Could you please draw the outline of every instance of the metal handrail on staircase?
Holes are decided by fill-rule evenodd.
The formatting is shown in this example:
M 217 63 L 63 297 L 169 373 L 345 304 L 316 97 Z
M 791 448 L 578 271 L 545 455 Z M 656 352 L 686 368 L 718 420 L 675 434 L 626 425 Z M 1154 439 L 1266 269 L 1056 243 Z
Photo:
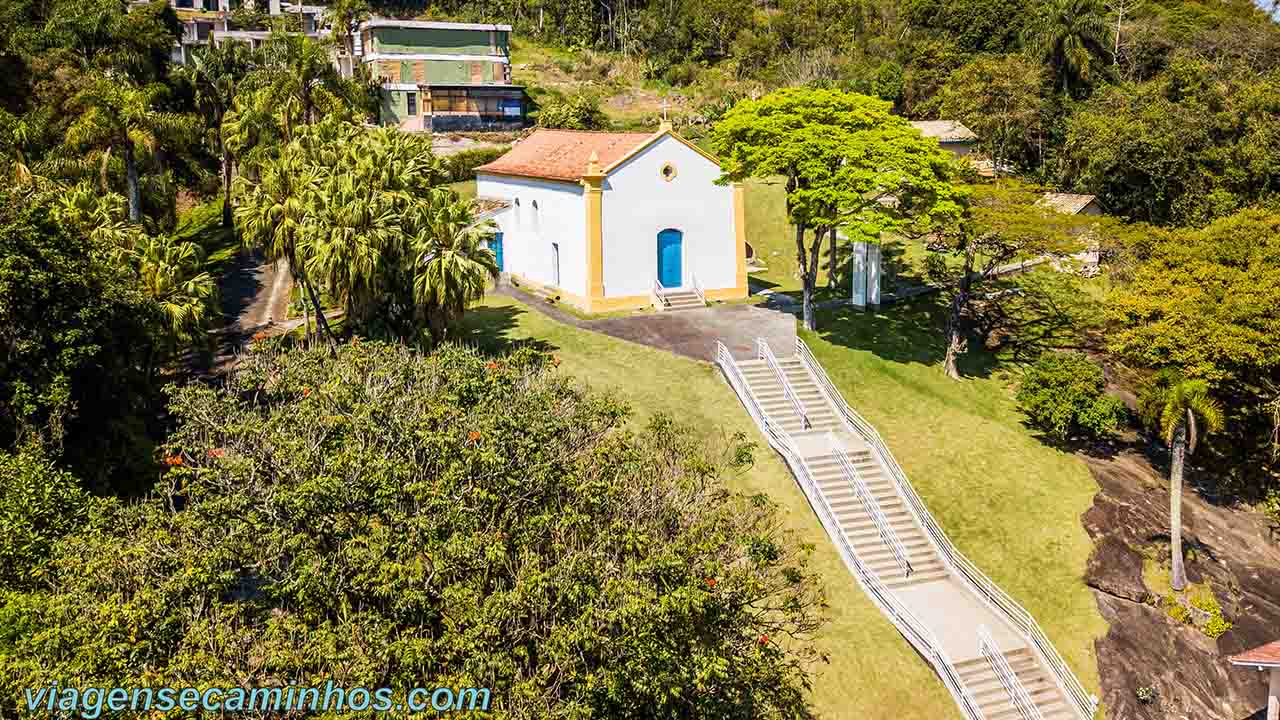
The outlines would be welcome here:
M 829 430 L 827 436 L 830 447 L 846 477 L 852 486 L 856 495 L 876 526 L 882 542 L 891 549 L 898 565 L 906 578 L 911 576 L 913 569 L 908 558 L 906 548 L 885 515 L 878 501 L 871 492 L 864 480 L 848 459 L 848 448 Z
M 764 338 L 757 338 L 757 359 L 763 359 L 775 374 L 779 381 L 784 393 L 784 397 L 790 401 L 796 413 L 800 418 L 804 429 L 808 429 L 812 426 L 805 406 L 794 389 L 767 342 Z
M 987 661 L 1011 699 L 1022 720 L 1044 720 L 1042 713 L 1032 700 L 1026 688 L 1014 672 L 986 626 L 978 627 L 979 648 L 980 653 Z
M 707 303 L 704 291 L 696 276 L 696 272 L 691 272 L 690 276 L 690 280 L 693 292 L 695 293 L 699 300 L 704 306 Z
M 878 456 L 882 466 L 896 482 L 904 499 L 950 569 L 976 589 L 980 598 L 998 614 L 1008 619 L 1032 646 L 1070 702 L 1084 718 L 1092 718 L 1097 711 L 1098 698 L 1087 691 L 1032 616 L 961 553 L 951 542 L 917 494 L 894 456 L 873 426 L 850 408 L 803 341 L 796 338 L 796 352 L 842 419 L 848 431 L 862 437 Z
M 651 291 L 651 295 L 655 305 L 660 309 L 664 309 L 668 304 L 666 297 L 666 289 L 661 283 L 659 279 L 655 275 Z
M 923 657 L 932 664 L 967 720 L 986 720 L 979 705 L 930 627 L 924 623 L 879 580 L 875 572 L 864 564 L 846 537 L 812 473 L 790 435 L 779 425 L 771 420 L 755 399 L 736 361 L 723 343 L 716 341 L 715 361 L 757 425 L 765 435 L 771 447 L 780 454 L 797 479 L 846 566 L 874 603 Z

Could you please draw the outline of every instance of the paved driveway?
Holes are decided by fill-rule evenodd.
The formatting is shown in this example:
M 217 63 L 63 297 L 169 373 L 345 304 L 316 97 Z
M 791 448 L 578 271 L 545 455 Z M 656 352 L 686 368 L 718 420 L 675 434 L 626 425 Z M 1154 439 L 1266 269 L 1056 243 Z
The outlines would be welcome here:
M 744 359 L 755 358 L 756 337 L 764 337 L 778 356 L 785 357 L 794 354 L 796 318 L 789 314 L 752 305 L 723 305 L 699 309 L 667 312 L 589 321 L 584 327 L 616 337 L 664 349 L 677 354 L 708 361 L 714 360 L 715 340 L 723 341 L 735 358 Z
M 654 347 L 695 359 L 713 362 L 716 339 L 724 342 L 736 359 L 754 359 L 756 337 L 764 337 L 779 358 L 794 354 L 796 318 L 790 314 L 753 305 L 720 305 L 701 309 L 642 314 L 594 320 L 584 320 L 554 308 L 518 289 L 503 285 L 495 291 L 516 297 L 534 310 L 567 324 Z

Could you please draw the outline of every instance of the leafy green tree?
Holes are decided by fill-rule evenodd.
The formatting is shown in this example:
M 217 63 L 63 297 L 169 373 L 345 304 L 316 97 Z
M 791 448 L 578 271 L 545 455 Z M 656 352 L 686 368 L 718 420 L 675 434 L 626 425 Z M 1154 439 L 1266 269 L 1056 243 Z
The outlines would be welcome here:
M 1273 139 L 1280 135 L 1280 75 L 1239 72 L 1240 68 L 1179 54 L 1161 76 L 1152 82 L 1102 88 L 1065 121 L 1065 134 L 1059 150 L 1059 182 L 1063 185 L 1095 191 L 1111 211 L 1153 223 L 1202 225 L 1269 197 L 1280 180 L 1280 146 Z
M 36 586 L 0 595 L 0 695 L 20 703 L 21 691 L 55 675 L 69 685 L 184 686 L 207 682 L 264 687 L 340 676 L 348 686 L 389 687 L 401 692 L 430 678 L 439 685 L 492 687 L 492 718 L 656 717 L 773 719 L 806 717 L 807 670 L 823 657 L 813 643 L 825 611 L 820 580 L 772 501 L 726 490 L 723 479 L 750 461 L 741 438 L 708 447 L 665 417 L 629 430 L 627 408 L 554 373 L 544 357 L 527 350 L 494 359 L 448 346 L 426 357 L 395 343 L 344 345 L 335 360 L 321 349 L 280 354 L 256 345 L 223 389 L 191 384 L 174 392 L 171 408 L 177 428 L 165 450 L 168 479 L 156 498 L 136 503 L 94 503 L 85 530 L 61 538 Z
M 139 280 L 140 286 L 155 302 L 163 319 L 163 324 L 172 349 L 176 350 L 183 343 L 198 340 L 205 331 L 214 312 L 212 302 L 216 294 L 215 279 L 207 272 L 203 271 L 204 256 L 198 244 L 179 240 L 171 236 L 144 236 L 138 238 L 137 242 L 128 254 Z
M 1103 437 L 1115 432 L 1124 414 L 1124 405 L 1118 398 L 1105 394 L 1105 382 L 1103 370 L 1080 353 L 1049 352 L 1042 355 L 1026 372 L 1021 380 L 1017 394 L 1017 400 L 1032 422 L 1058 440 L 1065 440 L 1078 435 Z
M 891 104 L 875 98 L 828 89 L 790 88 L 773 92 L 760 99 L 738 102 L 712 130 L 712 144 L 722 159 L 722 182 L 781 177 L 785 184 L 788 219 L 795 230 L 797 260 L 803 284 L 803 312 L 805 327 L 816 328 L 813 301 L 823 239 L 838 226 L 854 238 L 876 240 L 886 231 L 928 226 L 960 214 L 960 196 L 950 182 L 950 159 L 933 140 L 925 139 L 903 119 L 890 113 Z
M 1181 499 L 1186 456 L 1195 452 L 1199 435 L 1220 432 L 1224 426 L 1224 416 L 1221 404 L 1210 395 L 1209 385 L 1204 380 L 1180 380 L 1172 373 L 1160 374 L 1147 390 L 1141 404 L 1142 413 L 1149 427 L 1156 429 L 1171 449 L 1170 488 L 1171 585 L 1174 590 L 1184 590 L 1186 582 L 1182 544 Z
M 969 204 L 962 218 L 930 235 L 930 246 L 935 252 L 929 259 L 929 279 L 946 287 L 949 303 L 944 371 L 949 377 L 959 379 L 958 357 L 967 350 L 965 317 L 972 314 L 974 299 L 993 300 L 1005 294 L 1018 292 L 1017 287 L 988 290 L 1007 270 L 1010 263 L 1041 260 L 1047 256 L 1061 258 L 1085 249 L 1087 232 L 1097 236 L 1109 231 L 1100 226 L 1110 225 L 1096 218 L 1066 215 L 1043 205 L 1039 188 L 1012 181 L 1003 181 L 995 184 L 974 186 Z
M 354 53 L 354 44 L 353 39 L 357 26 L 371 16 L 371 10 L 368 0 L 335 0 L 328 7 L 325 16 L 331 27 L 342 51 L 351 57 Z
M 1025 165 L 1029 158 L 1036 158 L 1044 136 L 1043 121 L 1045 110 L 1041 95 L 1043 69 L 1018 54 L 997 57 L 988 56 L 977 59 L 953 73 L 940 94 L 940 112 L 943 117 L 960 121 L 976 133 L 981 146 L 991 158 L 997 172 L 1013 160 Z
M 568 97 L 549 100 L 540 107 L 537 113 L 536 122 L 541 127 L 558 129 L 591 130 L 606 129 L 609 125 L 608 119 L 600 109 L 597 100 L 581 94 L 576 94 Z
M 0 447 L 9 448 L 35 440 L 45 444 L 52 459 L 64 462 L 100 492 L 127 489 L 121 475 L 141 479 L 149 466 L 150 443 L 147 424 L 155 409 L 148 369 L 154 345 L 151 334 L 156 316 L 154 305 L 110 259 L 114 248 L 98 245 L 76 226 L 62 221 L 52 193 L 21 194 L 11 191 L 0 193 L 0 350 Z
M 268 95 L 275 106 L 293 111 L 294 107 L 304 123 L 310 124 L 319 120 L 322 114 L 349 111 L 351 106 L 347 87 L 334 66 L 327 47 L 322 43 L 297 33 L 273 33 L 262 46 L 262 68 L 252 75 L 249 84 L 252 89 L 261 89 Z
M 1240 212 L 1199 229 L 1155 231 L 1126 248 L 1133 268 L 1107 297 L 1108 349 L 1130 365 L 1179 373 L 1187 378 L 1207 381 L 1211 393 L 1223 403 L 1232 432 L 1210 442 L 1222 477 L 1242 493 L 1260 495 L 1279 478 L 1273 441 L 1279 422 L 1273 406 L 1280 388 L 1280 333 L 1274 308 L 1280 307 L 1280 213 L 1259 208 Z
M 0 532 L 6 540 L 0 544 L 0 592 L 7 589 L 30 588 L 37 584 L 38 570 L 47 560 L 54 542 L 84 523 L 90 499 L 72 474 L 56 467 L 38 444 L 25 444 L 16 452 L 0 450 Z
M 125 162 L 129 219 L 136 223 L 141 221 L 141 201 L 138 154 L 142 151 L 154 152 L 165 139 L 183 135 L 190 121 L 184 116 L 159 109 L 159 102 L 166 89 L 162 85 L 134 86 L 101 74 L 92 78 L 73 100 L 73 104 L 81 113 L 68 129 L 66 139 L 68 144 L 75 147 L 95 146 L 121 150 Z
M 307 215 L 310 210 L 311 195 L 320 181 L 319 172 L 309 164 L 306 151 L 298 143 L 288 143 L 278 155 L 260 165 L 257 180 L 252 182 L 243 176 L 236 179 L 238 202 L 235 209 L 236 224 L 246 244 L 263 250 L 270 260 L 285 260 L 304 293 L 304 318 L 306 335 L 310 338 L 310 320 L 308 306 L 315 311 L 318 325 L 331 345 L 336 341 L 326 319 L 320 296 L 308 275 L 305 238 Z
M 1106 19 L 1105 10 L 1099 0 L 1049 0 L 1041 5 L 1037 14 L 1026 26 L 1024 42 L 1033 55 L 1050 65 L 1064 93 L 1070 94 L 1092 80 L 1091 64 L 1105 53 Z
M 210 130 L 215 137 L 215 142 L 221 165 L 221 174 L 224 199 L 222 221 L 223 227 L 232 227 L 231 187 L 233 162 L 224 127 L 224 121 L 234 106 L 240 84 L 255 65 L 254 54 L 247 44 L 239 42 L 223 42 L 202 47 L 193 52 L 191 63 L 179 70 L 179 76 L 194 89 L 196 103 L 202 107 Z

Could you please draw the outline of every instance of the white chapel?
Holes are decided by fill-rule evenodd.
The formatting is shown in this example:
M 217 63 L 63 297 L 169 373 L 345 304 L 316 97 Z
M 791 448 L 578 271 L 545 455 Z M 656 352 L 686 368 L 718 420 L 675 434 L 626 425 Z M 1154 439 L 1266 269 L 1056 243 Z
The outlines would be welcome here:
M 663 296 L 694 295 L 705 301 L 747 297 L 747 282 L 744 197 L 741 185 L 716 185 L 721 173 L 717 160 L 662 124 L 655 133 L 620 133 L 538 129 L 497 160 L 477 168 L 477 194 L 499 229 L 491 245 L 498 256 L 500 270 L 518 280 L 555 293 L 565 301 L 589 313 L 661 305 Z

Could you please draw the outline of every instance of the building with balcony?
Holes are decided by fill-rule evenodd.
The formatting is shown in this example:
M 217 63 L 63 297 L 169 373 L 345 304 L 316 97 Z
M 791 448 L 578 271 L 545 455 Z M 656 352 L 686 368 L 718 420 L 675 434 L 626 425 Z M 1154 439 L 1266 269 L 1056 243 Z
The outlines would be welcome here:
M 509 59 L 510 25 L 373 19 L 360 25 L 355 47 L 357 58 L 383 86 L 380 123 L 412 131 L 502 130 L 523 127 L 526 115 L 526 102 L 523 87 L 512 84 Z

